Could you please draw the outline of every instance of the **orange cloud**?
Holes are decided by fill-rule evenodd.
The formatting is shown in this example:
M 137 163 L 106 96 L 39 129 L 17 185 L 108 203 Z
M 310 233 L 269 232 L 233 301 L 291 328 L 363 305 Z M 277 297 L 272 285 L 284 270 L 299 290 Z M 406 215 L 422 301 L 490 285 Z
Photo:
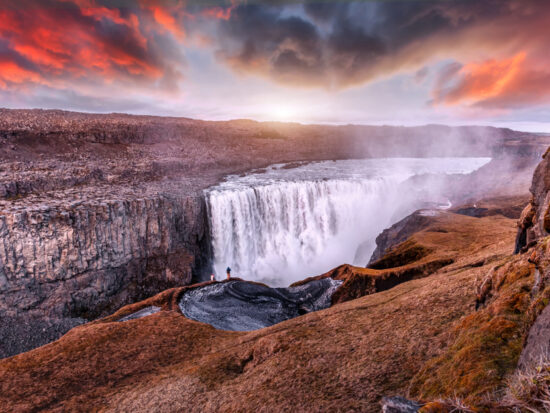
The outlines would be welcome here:
M 528 59 L 528 55 L 523 51 L 509 58 L 498 60 L 493 59 L 479 63 L 472 63 L 465 65 L 459 70 L 454 72 L 436 85 L 433 91 L 434 104 L 479 106 L 496 108 L 515 107 L 550 100 L 550 70 L 534 69 L 539 66 L 534 59 Z
M 0 8 L 0 46 L 5 45 L 2 53 L 4 73 L 0 74 L 2 88 L 14 87 L 28 83 L 57 85 L 62 88 L 73 82 L 98 80 L 98 82 L 122 79 L 154 82 L 164 75 L 168 57 L 163 55 L 162 50 L 153 50 L 147 39 L 151 32 L 163 33 L 167 30 L 180 38 L 184 35 L 183 29 L 178 26 L 174 17 L 158 6 L 152 16 L 149 5 L 142 7 L 137 2 L 133 8 L 123 10 L 98 4 L 95 0 L 60 0 L 51 3 L 48 7 L 42 6 L 41 2 L 29 3 L 29 8 L 15 7 Z
M 171 33 L 177 38 L 181 40 L 185 38 L 185 32 L 180 24 L 176 20 L 168 11 L 161 7 L 157 6 L 151 8 L 155 21 L 165 29 Z
M 6 89 L 10 83 L 21 84 L 28 82 L 43 83 L 41 77 L 37 74 L 29 70 L 23 68 L 19 66 L 15 63 L 10 61 L 0 62 L 0 88 Z
M 525 52 L 521 52 L 510 58 L 498 61 L 493 59 L 480 63 L 471 63 L 463 66 L 456 76 L 461 78 L 456 85 L 450 89 L 445 91 L 436 91 L 436 102 L 447 104 L 455 104 L 466 101 L 474 102 L 496 97 L 504 93 L 509 86 L 513 83 L 520 73 L 521 66 L 525 60 L 526 56 Z

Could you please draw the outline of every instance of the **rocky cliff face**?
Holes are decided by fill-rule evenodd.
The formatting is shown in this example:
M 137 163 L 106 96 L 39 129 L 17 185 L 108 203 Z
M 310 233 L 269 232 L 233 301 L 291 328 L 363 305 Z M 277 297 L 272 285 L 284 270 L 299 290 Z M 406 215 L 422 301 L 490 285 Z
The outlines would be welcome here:
M 4 210 L 0 216 L 0 316 L 2 320 L 3 347 L 0 351 L 0 356 L 6 356 L 51 340 L 66 328 L 109 313 L 123 305 L 145 298 L 164 289 L 188 283 L 206 263 L 208 250 L 205 204 L 199 196 L 182 197 L 158 197 L 108 200 L 95 200 L 30 207 L 20 210 Z M 10 326 L 28 324 L 28 334 L 9 334 Z
M 544 155 L 542 160 L 535 170 L 530 190 L 532 197 L 529 203 L 522 212 L 518 225 L 518 231 L 515 252 L 525 251 L 529 246 L 533 246 L 537 240 L 550 235 L 550 161 L 549 150 Z

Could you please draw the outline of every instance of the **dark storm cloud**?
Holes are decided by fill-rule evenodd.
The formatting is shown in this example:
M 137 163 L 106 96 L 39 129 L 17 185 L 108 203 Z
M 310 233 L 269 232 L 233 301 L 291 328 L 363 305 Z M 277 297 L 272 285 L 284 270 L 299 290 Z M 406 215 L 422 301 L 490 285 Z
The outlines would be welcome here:
M 514 1 L 498 0 L 476 1 L 341 2 L 306 2 L 300 9 L 294 4 L 284 7 L 273 7 L 253 5 L 241 5 L 233 10 L 228 20 L 219 22 L 218 37 L 218 56 L 236 70 L 262 75 L 282 83 L 310 87 L 341 88 L 363 83 L 404 70 L 415 72 L 439 56 L 456 59 L 483 50 L 502 49 L 503 44 L 513 45 L 529 31 L 539 33 L 544 27 L 532 26 L 546 16 L 550 17 L 547 5 L 539 0 Z
M 218 55 L 238 70 L 246 71 L 254 68 L 270 72 L 273 76 L 285 81 L 290 82 L 306 77 L 315 78 L 315 82 L 321 82 L 324 75 L 320 62 L 322 58 L 322 39 L 316 26 L 311 22 L 296 16 L 285 17 L 280 14 L 280 10 L 274 8 L 257 6 L 239 7 L 233 11 L 230 19 L 220 22 L 221 27 L 220 46 Z
M 240 6 L 234 10 L 229 20 L 220 22 L 219 38 L 220 42 L 219 56 L 238 70 L 264 73 L 279 81 L 316 86 L 340 87 L 367 80 L 377 75 L 379 67 L 387 56 L 391 56 L 408 45 L 450 25 L 450 17 L 444 15 L 436 4 L 422 2 L 413 4 L 363 3 L 317 3 L 305 3 L 302 13 L 289 15 L 285 8 L 272 8 L 256 6 Z

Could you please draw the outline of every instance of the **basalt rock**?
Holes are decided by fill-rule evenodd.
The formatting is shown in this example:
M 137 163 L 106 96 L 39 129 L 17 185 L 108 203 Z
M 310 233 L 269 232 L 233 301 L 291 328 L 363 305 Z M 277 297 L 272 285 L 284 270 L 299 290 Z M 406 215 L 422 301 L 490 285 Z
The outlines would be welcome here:
M 383 398 L 381 402 L 382 408 L 382 413 L 415 413 L 419 410 L 422 405 L 414 401 L 403 398 L 404 397 L 396 396 L 392 397 Z
M 271 288 L 262 284 L 235 280 L 207 285 L 189 290 L 182 295 L 179 303 L 182 314 L 191 319 L 207 323 L 219 329 L 234 331 L 250 331 L 270 326 L 307 313 L 327 308 L 331 305 L 331 298 L 342 282 L 328 278 L 324 278 L 293 287 L 285 288 Z
M 524 209 L 518 222 L 518 233 L 516 239 L 515 254 L 524 251 L 529 247 L 533 246 L 536 241 L 546 236 L 550 235 L 550 157 L 547 150 L 542 160 L 537 167 L 534 173 L 530 190 L 532 197 L 529 203 Z
M 0 348 L 0 358 L 26 350 L 54 339 L 74 325 L 106 315 L 124 305 L 147 297 L 167 288 L 190 283 L 193 276 L 206 266 L 208 245 L 204 201 L 199 197 L 177 198 L 160 196 L 155 198 L 144 198 L 113 200 L 93 200 L 53 206 L 39 206 L 22 210 L 5 211 L 0 217 L 0 317 L 5 335 Z M 43 328 L 10 329 L 9 325 L 19 324 L 32 326 L 42 324 Z

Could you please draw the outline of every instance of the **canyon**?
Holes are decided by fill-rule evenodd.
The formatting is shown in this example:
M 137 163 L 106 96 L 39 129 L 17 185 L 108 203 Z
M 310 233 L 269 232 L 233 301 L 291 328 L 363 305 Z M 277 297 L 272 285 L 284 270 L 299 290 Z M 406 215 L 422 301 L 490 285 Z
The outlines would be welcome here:
M 282 411 L 316 406 L 320 410 L 378 411 L 381 398 L 393 394 L 407 395 L 423 402 L 458 393 L 473 404 L 480 405 L 483 393 L 499 387 L 515 367 L 531 326 L 541 311 L 545 290 L 547 252 L 542 241 L 548 234 L 548 157 L 534 170 L 550 144 L 550 136 L 483 127 L 450 128 L 436 125 L 416 128 L 283 124 L 246 121 L 210 122 L 188 119 L 118 115 L 96 115 L 67 112 L 0 110 L 0 351 L 1 401 L 10 411 L 49 410 L 160 411 L 260 411 L 268 405 Z M 444 156 L 492 158 L 466 175 L 423 173 L 405 177 L 399 190 L 433 188 L 451 207 L 445 210 L 435 203 L 411 203 L 401 217 L 382 225 L 373 253 L 351 265 L 345 262 L 324 274 L 303 271 L 286 293 L 248 281 L 204 282 L 215 267 L 208 194 L 233 178 L 265 173 L 275 163 L 295 173 L 312 162 L 377 158 L 435 158 Z M 235 321 L 236 328 L 213 329 L 218 314 L 209 312 L 205 318 L 190 316 L 205 309 L 204 296 L 213 302 L 229 295 L 235 300 L 257 295 L 266 307 L 284 305 L 289 315 L 268 323 L 260 313 L 252 325 Z M 496 376 L 487 368 L 470 367 L 471 377 L 456 371 L 461 355 L 477 351 L 499 366 Z M 499 327 L 508 339 L 482 351 L 476 345 L 484 340 L 488 314 L 504 320 Z M 321 295 L 320 305 L 291 296 L 296 289 Z M 509 300 L 519 299 L 514 320 L 507 315 Z M 472 348 L 464 349 L 466 331 L 473 337 Z M 323 295 L 318 286 L 330 287 L 330 298 Z M 190 308 L 189 319 L 182 314 L 182 308 Z M 530 284 L 539 273 L 536 289 Z M 255 310 L 244 306 L 244 316 Z M 42 390 L 47 377 L 49 392 Z
M 537 160 L 550 142 L 549 137 L 492 128 L 428 126 L 423 128 L 305 125 L 246 121 L 210 122 L 189 119 L 122 115 L 97 115 L 58 111 L 1 109 L 0 114 L 0 243 L 0 317 L 2 321 L 0 357 L 6 357 L 50 342 L 75 326 L 111 313 L 122 306 L 148 297 L 165 289 L 204 279 L 210 272 L 211 242 L 203 190 L 219 183 L 229 174 L 240 174 L 276 163 L 380 157 L 488 156 L 494 160 L 482 169 L 475 185 L 460 179 L 436 185 L 451 188 L 446 195 L 466 197 L 524 187 Z

